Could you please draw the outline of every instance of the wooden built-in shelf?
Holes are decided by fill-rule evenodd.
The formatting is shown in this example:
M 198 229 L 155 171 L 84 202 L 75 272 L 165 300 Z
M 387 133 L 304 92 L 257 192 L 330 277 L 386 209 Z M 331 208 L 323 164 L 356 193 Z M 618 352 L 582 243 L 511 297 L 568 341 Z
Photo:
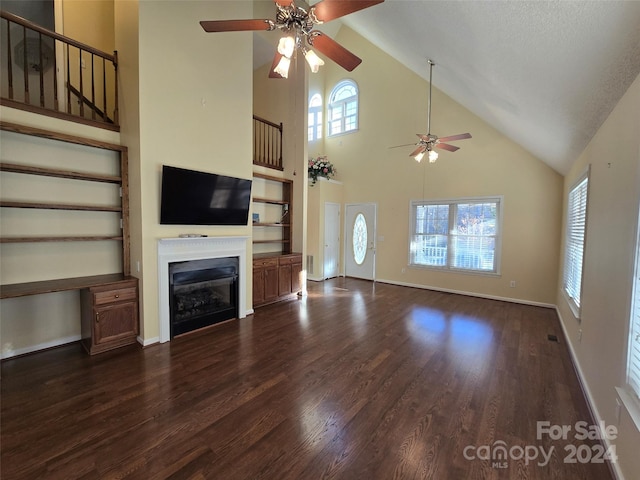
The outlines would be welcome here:
M 0 163 L 0 171 L 25 174 L 64 178 L 76 180 L 81 180 L 119 184 L 122 182 L 122 178 L 119 176 L 80 172 L 61 169 L 56 169 L 23 165 L 7 163 Z
M 279 228 L 281 232 L 280 238 L 276 239 L 263 240 L 254 238 L 252 244 L 281 244 L 282 253 L 286 254 L 291 253 L 292 235 L 292 224 L 293 214 L 292 209 L 293 187 L 293 180 L 255 172 L 253 173 L 254 179 L 261 179 L 266 181 L 279 183 L 281 187 L 279 194 L 271 198 L 259 197 L 253 197 L 252 202 L 285 207 L 281 222 L 258 222 L 252 223 L 253 227 L 266 227 Z
M 60 204 L 44 203 L 28 202 L 6 201 L 0 201 L 0 207 L 13 208 L 40 209 L 65 210 L 86 211 L 122 212 L 122 206 L 116 206 L 87 205 L 73 204 Z
M 268 223 L 254 222 L 252 225 L 256 227 L 290 227 L 290 224 L 286 223 Z
M 20 283 L 4 285 L 0 285 L 0 299 L 13 298 L 46 293 L 75 290 L 114 283 L 120 282 L 129 278 L 120 272 L 115 274 L 108 274 L 61 279 L 48 280 L 42 281 Z

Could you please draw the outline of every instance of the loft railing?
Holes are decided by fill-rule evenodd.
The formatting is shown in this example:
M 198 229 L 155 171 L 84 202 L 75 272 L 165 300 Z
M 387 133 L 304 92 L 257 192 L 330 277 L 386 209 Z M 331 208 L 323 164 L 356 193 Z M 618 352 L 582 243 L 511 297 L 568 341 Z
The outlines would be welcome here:
M 267 167 L 283 171 L 282 152 L 282 137 L 283 127 L 282 123 L 277 124 L 253 115 L 253 133 L 254 141 L 253 164 Z
M 7 106 L 111 129 L 118 130 L 117 53 L 109 54 L 42 27 L 21 17 L 4 11 L 0 11 L 0 104 Z

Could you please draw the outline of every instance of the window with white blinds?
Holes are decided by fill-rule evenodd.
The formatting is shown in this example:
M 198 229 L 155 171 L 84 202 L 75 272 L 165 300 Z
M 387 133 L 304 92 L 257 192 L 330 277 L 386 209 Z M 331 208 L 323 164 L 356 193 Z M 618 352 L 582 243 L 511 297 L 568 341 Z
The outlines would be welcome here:
M 640 232 L 638 235 L 636 250 L 636 262 L 634 276 L 633 296 L 631 310 L 631 320 L 628 353 L 627 381 L 632 390 L 639 399 L 640 397 Z
M 588 169 L 578 180 L 569 192 L 567 212 L 566 236 L 564 257 L 563 288 L 574 314 L 579 318 L 580 314 L 583 262 L 587 213 L 588 181 L 589 174 Z

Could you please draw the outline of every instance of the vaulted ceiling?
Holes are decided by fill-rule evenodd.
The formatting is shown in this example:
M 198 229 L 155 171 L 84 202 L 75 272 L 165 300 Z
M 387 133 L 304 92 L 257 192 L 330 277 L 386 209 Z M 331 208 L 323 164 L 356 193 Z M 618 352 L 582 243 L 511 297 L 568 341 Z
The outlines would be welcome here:
M 505 135 L 564 175 L 640 72 L 640 1 L 536 1 L 452 1 L 387 0 L 381 4 L 330 22 L 331 32 L 342 22 L 425 79 L 429 77 L 428 59 L 433 59 L 438 66 L 433 81 L 434 85 Z

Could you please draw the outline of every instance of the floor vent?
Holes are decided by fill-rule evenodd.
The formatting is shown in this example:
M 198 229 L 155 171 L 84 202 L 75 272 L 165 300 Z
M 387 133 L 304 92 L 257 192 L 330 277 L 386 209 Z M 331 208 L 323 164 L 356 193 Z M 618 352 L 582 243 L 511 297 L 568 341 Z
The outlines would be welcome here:
M 558 342 L 558 339 L 556 335 L 549 334 L 548 337 L 547 335 L 549 341 L 556 342 Z

